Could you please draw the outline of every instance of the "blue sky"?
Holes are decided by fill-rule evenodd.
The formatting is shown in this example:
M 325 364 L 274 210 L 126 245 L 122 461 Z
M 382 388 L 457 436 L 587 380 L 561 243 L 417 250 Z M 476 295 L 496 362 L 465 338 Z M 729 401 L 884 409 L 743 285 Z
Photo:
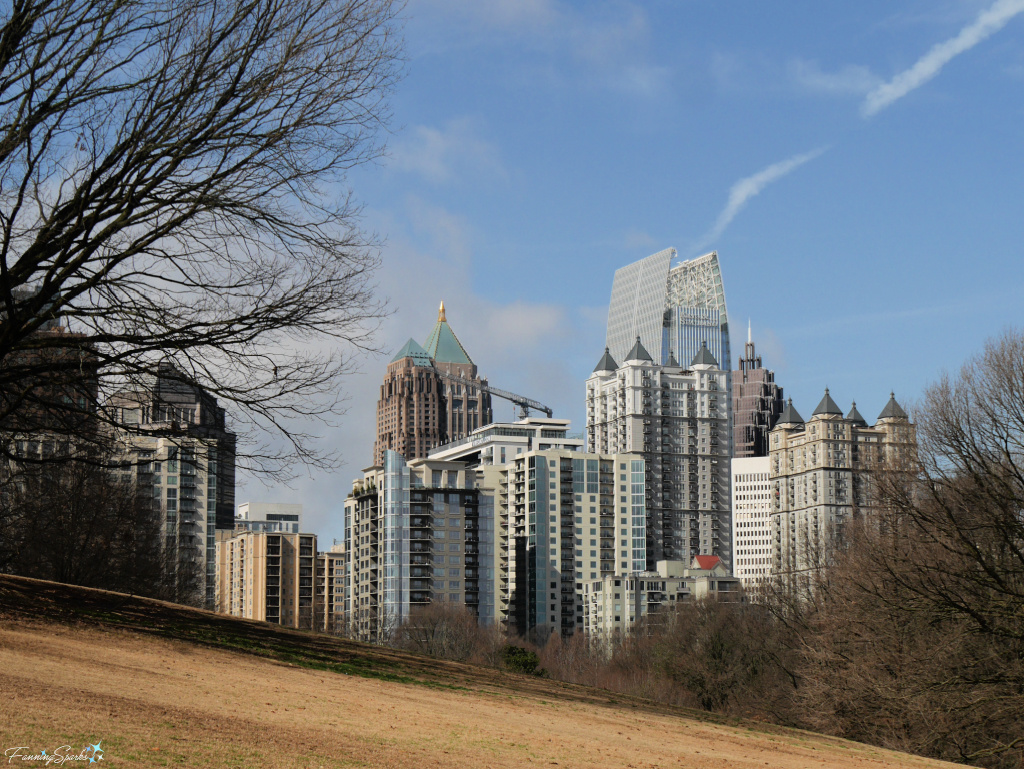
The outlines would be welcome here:
M 908 404 L 945 370 L 954 371 L 992 335 L 1021 324 L 1024 283 L 1024 0 L 862 0 L 858 3 L 662 0 L 641 3 L 544 0 L 410 0 L 404 14 L 406 75 L 393 96 L 387 159 L 351 174 L 352 191 L 365 206 L 364 225 L 384 239 L 378 288 L 393 310 L 377 336 L 381 348 L 393 353 L 411 336 L 424 342 L 443 298 L 454 330 L 491 384 L 542 401 L 582 430 L 584 381 L 603 351 L 606 307 L 614 269 L 670 246 L 688 259 L 714 249 L 720 258 L 735 351 L 741 351 L 749 317 L 758 350 L 798 409 L 808 417 L 826 386 L 844 409 L 854 400 L 870 422 L 893 391 Z M 344 459 L 336 471 L 302 475 L 287 489 L 240 478 L 239 500 L 302 501 L 309 527 L 327 540 L 341 536 L 341 502 L 361 468 L 371 462 L 377 390 L 390 354 L 359 359 L 358 372 L 339 384 L 349 397 L 349 415 L 319 433 Z M 513 418 L 512 405 L 495 400 L 496 419 Z

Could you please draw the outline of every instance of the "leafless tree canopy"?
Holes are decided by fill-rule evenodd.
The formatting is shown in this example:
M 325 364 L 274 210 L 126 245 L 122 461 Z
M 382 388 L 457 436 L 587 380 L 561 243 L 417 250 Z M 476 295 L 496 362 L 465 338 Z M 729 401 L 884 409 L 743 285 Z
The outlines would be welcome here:
M 379 155 L 378 132 L 389 115 L 385 100 L 396 77 L 395 8 L 390 0 L 12 0 L 0 13 L 0 383 L 5 396 L 0 428 L 30 392 L 25 366 L 37 365 L 46 348 L 77 347 L 96 359 L 100 394 L 153 371 L 159 360 L 170 360 L 219 398 L 252 430 L 280 430 L 292 440 L 291 452 L 315 462 L 305 436 L 288 431 L 289 418 L 328 415 L 338 407 L 337 377 L 348 365 L 341 350 L 367 346 L 381 308 L 372 295 L 371 273 L 378 262 L 373 242 L 357 230 L 356 210 L 345 187 L 346 171 Z M 39 334 L 56 316 L 62 318 L 73 334 Z

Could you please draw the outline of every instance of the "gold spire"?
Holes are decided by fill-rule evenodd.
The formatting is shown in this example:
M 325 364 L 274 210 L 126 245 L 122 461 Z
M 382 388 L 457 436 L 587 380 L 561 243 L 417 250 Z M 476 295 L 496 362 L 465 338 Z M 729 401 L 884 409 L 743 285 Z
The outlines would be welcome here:
M 439 314 L 438 319 L 439 322 L 446 322 L 445 309 L 443 299 L 440 304 Z

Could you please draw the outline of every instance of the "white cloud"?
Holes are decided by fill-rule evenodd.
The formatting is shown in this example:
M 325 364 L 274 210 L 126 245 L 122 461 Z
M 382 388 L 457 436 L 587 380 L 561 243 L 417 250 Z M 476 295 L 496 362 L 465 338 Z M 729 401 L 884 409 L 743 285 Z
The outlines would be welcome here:
M 750 198 L 756 196 L 769 184 L 785 176 L 804 164 L 816 158 L 826 151 L 827 147 L 822 147 L 806 153 L 797 155 L 771 165 L 764 169 L 735 183 L 730 190 L 727 204 L 720 214 L 714 226 L 700 243 L 703 245 L 711 244 L 720 236 Z
M 812 92 L 836 95 L 863 95 L 878 87 L 881 80 L 866 67 L 857 65 L 849 65 L 835 73 L 823 72 L 815 61 L 795 60 L 789 64 L 790 74 L 799 86 Z
M 492 178 L 506 178 L 507 174 L 494 145 L 480 137 L 476 121 L 468 117 L 461 117 L 449 121 L 441 128 L 426 126 L 415 126 L 403 137 L 392 143 L 390 166 L 395 169 L 417 174 L 435 184 L 445 184 L 464 176 L 486 175 Z
M 872 116 L 936 76 L 946 64 L 956 56 L 970 49 L 1001 29 L 1014 17 L 1024 11 L 1024 0 L 999 0 L 980 13 L 973 23 L 963 28 L 956 36 L 936 45 L 910 68 L 899 73 L 890 81 L 880 84 L 868 93 L 862 106 L 862 114 L 866 117 Z

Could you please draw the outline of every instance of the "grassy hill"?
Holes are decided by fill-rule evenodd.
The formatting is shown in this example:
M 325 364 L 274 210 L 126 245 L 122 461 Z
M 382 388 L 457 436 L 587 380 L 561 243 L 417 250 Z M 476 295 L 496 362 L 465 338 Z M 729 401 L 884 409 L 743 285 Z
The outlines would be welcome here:
M 109 766 L 412 767 L 518 767 L 532 765 L 568 767 L 745 767 L 934 767 L 951 765 L 794 730 L 713 717 L 598 690 L 423 657 L 315 634 L 294 631 L 151 600 L 21 578 L 0 578 L 0 749 L 23 748 L 22 754 L 48 753 L 68 744 L 74 753 L 98 741 Z

